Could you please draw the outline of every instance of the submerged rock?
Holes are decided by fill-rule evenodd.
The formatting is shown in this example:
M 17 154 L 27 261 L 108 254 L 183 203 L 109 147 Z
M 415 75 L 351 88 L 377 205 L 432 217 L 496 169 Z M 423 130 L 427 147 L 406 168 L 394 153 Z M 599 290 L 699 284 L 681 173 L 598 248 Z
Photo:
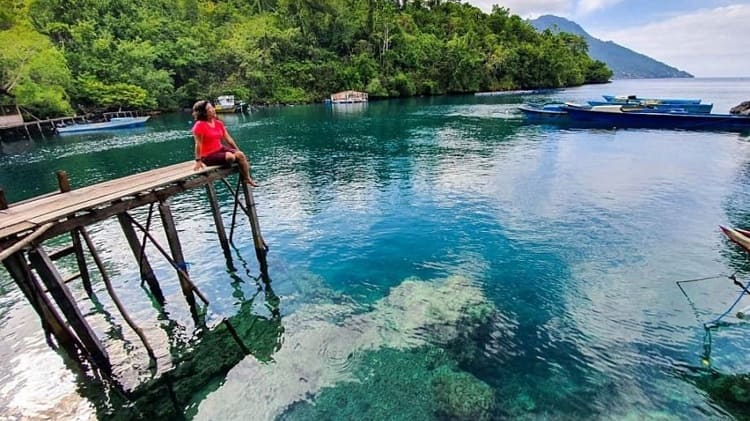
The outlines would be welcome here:
M 433 346 L 425 346 L 416 349 L 402 350 L 387 348 L 366 352 L 352 368 L 356 381 L 344 382 L 321 390 L 313 400 L 294 404 L 278 418 L 282 421 L 311 420 L 345 421 L 357 419 L 376 420 L 401 419 L 412 421 L 443 419 L 448 420 L 492 420 L 495 403 L 494 391 L 485 383 L 470 374 L 459 370 L 453 356 L 441 348 Z
M 293 403 L 306 400 L 323 389 L 344 381 L 358 381 L 352 370 L 352 358 L 365 352 L 385 348 L 407 350 L 431 344 L 444 344 L 456 339 L 465 332 L 477 327 L 494 312 L 494 307 L 489 304 L 482 291 L 465 278 L 455 276 L 440 282 L 428 282 L 410 279 L 393 288 L 388 296 L 375 303 L 370 311 L 362 313 L 352 305 L 334 304 L 305 306 L 284 319 L 285 334 L 283 347 L 274 354 L 272 362 L 264 363 L 254 358 L 246 358 L 230 371 L 223 386 L 209 395 L 200 403 L 195 419 L 242 419 L 251 413 L 254 419 L 274 419 Z
M 449 370 L 440 370 L 431 382 L 438 407 L 436 413 L 441 418 L 460 421 L 483 421 L 491 419 L 494 410 L 496 405 L 494 393 L 490 386 L 468 373 Z
M 745 101 L 730 109 L 730 113 L 733 114 L 746 115 L 750 115 L 750 101 Z
M 706 391 L 715 402 L 741 420 L 750 420 L 750 374 L 738 374 L 732 375 L 715 372 L 711 372 L 700 377 L 695 380 L 697 385 L 702 389 Z
M 357 381 L 341 382 L 334 386 L 325 388 L 318 392 L 312 401 L 301 401 L 292 405 L 279 417 L 279 421 L 326 420 L 330 421 L 407 419 L 411 421 L 432 420 L 436 410 L 434 397 L 431 391 L 431 383 L 437 371 L 452 369 L 456 365 L 442 349 L 434 347 L 422 347 L 412 350 L 399 350 L 388 348 L 365 352 L 351 368 Z

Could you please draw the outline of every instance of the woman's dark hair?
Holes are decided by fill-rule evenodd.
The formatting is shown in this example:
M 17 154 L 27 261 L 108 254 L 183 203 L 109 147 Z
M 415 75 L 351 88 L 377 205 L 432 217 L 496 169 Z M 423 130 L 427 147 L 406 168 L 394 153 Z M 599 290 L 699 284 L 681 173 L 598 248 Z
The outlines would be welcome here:
M 193 110 L 192 114 L 195 120 L 202 121 L 208 121 L 208 116 L 206 108 L 210 101 L 204 100 L 198 100 L 193 106 L 192 110 Z

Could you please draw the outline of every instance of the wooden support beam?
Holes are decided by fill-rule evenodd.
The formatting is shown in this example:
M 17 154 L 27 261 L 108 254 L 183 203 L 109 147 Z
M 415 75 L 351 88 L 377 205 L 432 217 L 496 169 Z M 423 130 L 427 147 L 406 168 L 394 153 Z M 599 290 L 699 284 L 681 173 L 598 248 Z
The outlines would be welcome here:
M 84 254 L 79 231 L 77 228 L 70 232 L 72 238 L 73 246 L 77 264 L 84 289 L 89 297 L 90 298 L 94 296 L 93 288 L 92 288 L 90 275 Z
M 217 232 L 221 246 L 227 259 L 231 261 L 231 254 L 229 246 L 229 243 L 224 226 L 220 208 L 218 203 L 216 191 L 212 183 L 206 185 L 207 193 L 213 216 Z
M 92 359 L 97 366 L 108 371 L 112 368 L 105 349 L 86 320 L 81 313 L 74 298 L 49 257 L 41 248 L 35 247 L 29 253 L 30 262 L 34 267 L 60 309 Z
M 191 282 L 187 276 L 187 269 L 176 227 L 169 204 L 162 200 L 159 204 L 159 210 L 171 253 L 174 260 L 178 268 L 183 270 L 177 271 L 182 291 L 190 308 L 191 313 L 197 325 L 199 319 L 195 298 L 191 286 Z
M 141 279 L 147 283 L 151 292 L 158 303 L 163 306 L 165 301 L 164 296 L 154 272 L 146 255 L 143 246 L 140 242 L 131 222 L 129 216 L 124 213 L 119 213 L 117 217 L 123 231 L 130 247 L 139 265 Z
M 67 351 L 71 357 L 78 358 L 76 346 L 79 346 L 78 340 L 52 305 L 47 296 L 43 293 L 43 289 L 38 280 L 31 271 L 23 254 L 19 252 L 12 255 L 2 261 L 5 267 L 20 289 L 39 316 L 45 333 L 54 337 L 58 345 Z
M 52 223 L 48 223 L 40 227 L 39 227 L 33 232 L 19 241 L 7 248 L 0 251 L 0 261 L 5 259 L 9 256 L 17 252 L 26 247 L 27 247 L 35 241 L 42 242 L 38 239 L 55 225 Z
M 238 207 L 241 205 L 239 198 L 239 194 L 240 188 L 239 184 L 242 183 L 241 177 L 238 177 L 238 184 L 236 189 L 232 189 L 231 185 L 224 179 L 221 180 L 232 194 L 233 198 L 233 209 L 230 229 L 229 240 L 233 242 L 233 236 L 236 225 L 236 219 Z
M 142 231 L 147 238 L 151 240 L 152 243 L 168 262 L 172 265 L 174 269 L 178 272 L 182 271 L 184 279 L 190 284 L 190 287 L 193 291 L 205 304 L 209 304 L 209 302 L 206 298 L 194 284 L 190 281 L 189 274 L 175 262 L 171 256 L 161 247 L 155 238 L 139 223 L 131 217 L 127 215 L 131 222 Z
M 119 311 L 125 321 L 138 336 L 144 345 L 151 360 L 154 364 L 156 361 L 156 357 L 145 335 L 138 325 L 132 320 L 117 295 L 106 272 L 106 269 L 97 251 L 96 250 L 93 242 L 85 229 L 81 227 L 80 233 L 85 242 L 94 261 L 102 277 L 102 279 L 109 294 Z
M 251 190 L 246 183 L 242 182 L 242 189 L 245 199 L 248 216 L 251 227 L 256 254 L 260 267 L 261 275 L 266 283 L 270 283 L 270 278 L 268 275 L 268 268 L 266 258 L 268 248 L 264 240 L 263 240 L 258 219 L 253 195 Z
M 73 245 L 72 245 L 55 251 L 51 253 L 49 253 L 49 256 L 51 260 L 55 261 L 70 255 L 74 253 L 75 249 Z

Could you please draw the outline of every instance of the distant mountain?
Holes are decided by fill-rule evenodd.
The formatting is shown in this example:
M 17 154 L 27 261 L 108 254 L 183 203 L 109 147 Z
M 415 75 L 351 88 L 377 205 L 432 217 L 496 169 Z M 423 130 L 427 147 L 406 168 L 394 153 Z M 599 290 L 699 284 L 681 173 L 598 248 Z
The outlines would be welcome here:
M 690 78 L 694 76 L 689 73 L 675 68 L 619 45 L 611 41 L 603 41 L 593 37 L 576 23 L 563 18 L 552 15 L 544 15 L 528 22 L 539 31 L 547 29 L 583 36 L 589 47 L 589 54 L 592 58 L 604 62 L 614 72 L 613 79 L 642 78 Z

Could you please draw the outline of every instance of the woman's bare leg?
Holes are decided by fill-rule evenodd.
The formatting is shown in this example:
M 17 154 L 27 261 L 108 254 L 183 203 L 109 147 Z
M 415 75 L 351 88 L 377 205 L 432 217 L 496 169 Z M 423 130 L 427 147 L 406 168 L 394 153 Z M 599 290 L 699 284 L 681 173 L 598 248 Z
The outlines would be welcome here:
M 250 168 L 249 163 L 244 153 L 240 152 L 231 153 L 227 152 L 227 160 L 230 160 L 229 156 L 232 155 L 231 161 L 236 160 L 240 169 L 240 173 L 243 180 L 248 184 L 256 188 L 259 185 L 250 177 Z

